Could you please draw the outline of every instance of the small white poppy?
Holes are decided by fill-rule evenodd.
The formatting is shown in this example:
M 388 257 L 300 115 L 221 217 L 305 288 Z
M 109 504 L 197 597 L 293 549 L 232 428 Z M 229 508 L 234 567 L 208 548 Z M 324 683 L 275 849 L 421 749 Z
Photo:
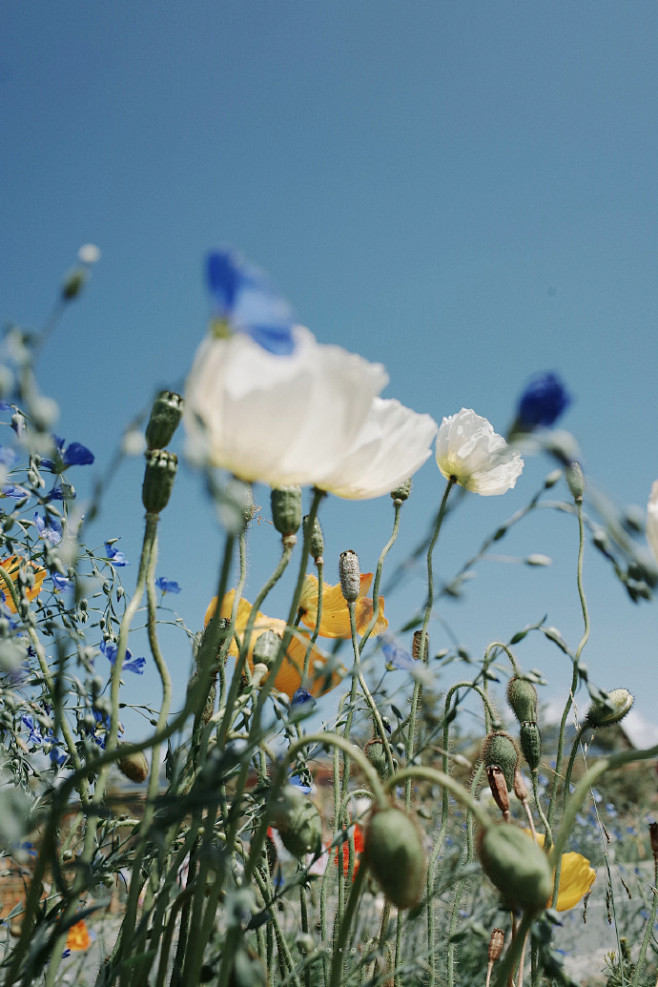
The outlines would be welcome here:
M 486 496 L 503 494 L 515 486 L 516 481 L 523 469 L 523 460 L 518 451 L 509 446 L 503 437 L 495 433 L 490 422 L 470 409 L 461 409 L 460 413 L 443 419 L 438 433 L 436 445 L 436 460 L 441 473 L 448 479 L 452 477 L 466 489 Z

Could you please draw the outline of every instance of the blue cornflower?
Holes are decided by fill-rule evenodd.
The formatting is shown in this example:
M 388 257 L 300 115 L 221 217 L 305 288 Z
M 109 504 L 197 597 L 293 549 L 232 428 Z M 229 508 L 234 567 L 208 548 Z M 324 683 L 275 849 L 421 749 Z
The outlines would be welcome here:
M 109 542 L 105 541 L 105 546 L 106 552 L 111 564 L 115 567 L 124 567 L 130 564 L 127 560 L 124 553 L 118 550 L 115 546 L 115 541 Z
M 42 744 L 44 739 L 41 730 L 40 724 L 32 717 L 28 715 L 23 715 L 21 718 L 22 722 L 27 726 L 30 731 L 28 742 L 38 745 Z
M 158 589 L 160 589 L 163 595 L 167 593 L 179 594 L 181 591 L 181 586 L 176 581 L 168 579 L 167 577 L 162 576 L 157 579 L 155 584 Z
M 516 428 L 521 431 L 530 431 L 538 427 L 551 427 L 571 403 L 571 397 L 558 375 L 552 372 L 545 372 L 536 375 L 530 381 L 522 394 L 518 404 Z
M 75 465 L 89 465 L 93 463 L 95 458 L 93 453 L 85 446 L 78 442 L 73 442 L 66 446 L 63 438 L 53 435 L 53 440 L 56 447 L 56 456 L 54 460 L 45 458 L 41 458 L 41 466 L 54 472 L 59 473 L 70 466 Z
M 55 591 L 59 591 L 60 592 L 68 588 L 71 584 L 71 580 L 69 577 L 65 576 L 55 571 L 52 575 L 52 579 L 54 586 Z
M 309 702 L 314 704 L 315 701 L 311 693 L 306 689 L 299 687 L 294 693 L 292 697 L 291 704 L 292 706 L 299 705 L 303 705 Z
M 20 500 L 31 497 L 31 494 L 29 490 L 19 485 L 6 485 L 2 487 L 2 496 L 12 499 Z
M 414 669 L 415 663 L 411 655 L 402 647 L 397 642 L 393 637 L 386 635 L 382 639 L 381 648 L 387 663 L 399 669 L 407 671 Z
M 122 670 L 126 671 L 130 671 L 140 675 L 143 674 L 146 661 L 144 657 L 133 658 L 130 650 L 126 648 L 125 658 L 123 663 Z M 109 641 L 102 641 L 100 647 L 101 651 L 113 666 L 115 662 L 118 648 L 116 643 Z
M 312 786 L 308 784 L 300 775 L 295 774 L 290 777 L 290 784 L 299 789 L 302 793 L 306 794 L 310 794 L 312 790 Z
M 43 539 L 53 546 L 61 542 L 63 535 L 62 523 L 58 518 L 48 513 L 43 517 L 36 511 L 33 516 L 34 523 L 39 533 L 39 538 Z
M 275 355 L 290 355 L 295 347 L 292 331 L 292 317 L 288 303 L 273 290 L 265 274 L 243 259 L 236 252 L 229 250 L 215 250 L 208 254 L 206 260 L 206 276 L 208 287 L 216 306 L 214 330 L 219 335 L 241 332 L 248 335 L 265 350 Z

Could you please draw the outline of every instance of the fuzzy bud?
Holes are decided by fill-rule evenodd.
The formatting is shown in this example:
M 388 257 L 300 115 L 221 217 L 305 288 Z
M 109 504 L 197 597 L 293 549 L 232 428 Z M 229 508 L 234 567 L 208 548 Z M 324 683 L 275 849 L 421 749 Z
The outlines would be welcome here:
M 390 775 L 389 763 L 387 757 L 383 741 L 379 738 L 374 738 L 365 745 L 364 752 L 367 758 L 382 779 L 386 780 Z
M 566 473 L 567 484 L 573 497 L 576 502 L 581 502 L 585 491 L 585 482 L 582 470 L 578 462 L 574 461 L 569 466 Z
M 137 752 L 125 755 L 118 760 L 117 765 L 122 774 L 134 783 L 141 783 L 145 781 L 148 776 L 149 771 L 147 759 L 142 751 Z
M 322 529 L 319 521 L 316 516 L 313 520 L 313 525 L 309 529 L 309 515 L 304 517 L 304 532 L 305 536 L 308 540 L 310 554 L 316 564 L 323 562 L 324 546 L 324 541 Z
M 482 752 L 482 758 L 487 768 L 494 766 L 498 767 L 502 770 L 508 791 L 513 789 L 514 779 L 514 774 L 518 764 L 519 753 L 516 744 L 511 736 L 503 731 L 490 733 L 485 739 Z
M 320 814 L 314 803 L 298 789 L 289 784 L 273 805 L 273 822 L 277 829 L 286 849 L 297 858 L 307 853 L 319 854 L 321 848 L 322 838 L 322 824 Z
M 391 805 L 385 808 L 374 810 L 367 825 L 364 840 L 364 851 L 370 870 L 378 882 L 386 898 L 399 909 L 408 909 L 418 904 L 424 892 L 426 877 L 426 861 L 420 832 L 415 822 L 400 809 Z
M 535 686 L 527 680 L 515 675 L 509 681 L 507 689 L 507 700 L 519 723 L 537 720 L 537 692 Z
M 171 439 L 180 421 L 182 415 L 184 402 L 182 397 L 178 394 L 167 390 L 162 390 L 154 401 L 145 433 L 148 449 L 164 449 Z
M 515 909 L 537 911 L 545 908 L 553 889 L 553 875 L 546 855 L 541 847 L 521 829 L 508 822 L 488 827 L 480 836 L 479 853 L 484 872 L 500 892 L 506 905 Z
M 541 758 L 541 735 L 538 726 L 536 722 L 523 722 L 520 728 L 520 744 L 523 755 L 531 771 L 537 770 L 539 766 Z
M 416 630 L 413 635 L 412 644 L 412 658 L 416 660 L 422 659 L 427 663 L 429 659 L 429 636 L 426 632 L 425 635 L 423 654 L 421 657 L 421 640 L 423 635 L 421 630 Z
M 86 268 L 74 268 L 66 277 L 63 283 L 61 292 L 63 300 L 70 301 L 76 298 L 80 293 L 86 282 L 88 275 Z
M 273 522 L 277 531 L 285 538 L 295 534 L 301 525 L 302 519 L 302 491 L 300 486 L 287 486 L 271 490 L 271 506 Z
M 407 500 L 410 495 L 412 487 L 412 478 L 410 477 L 399 485 L 395 490 L 391 491 L 390 497 L 395 501 L 401 503 Z
M 619 688 L 611 691 L 598 701 L 594 701 L 587 712 L 586 721 L 590 727 L 595 728 L 609 726 L 619 722 L 628 714 L 634 702 L 634 698 L 627 689 Z
M 276 632 L 268 629 L 258 636 L 254 644 L 253 651 L 253 662 L 265 665 L 268 669 L 272 667 L 276 659 L 282 639 Z
M 504 947 L 505 937 L 504 931 L 499 928 L 494 928 L 492 931 L 489 942 L 488 951 L 488 958 L 489 962 L 493 963 L 497 961 L 502 953 Z
M 142 490 L 143 505 L 148 513 L 159 514 L 167 505 L 172 491 L 177 469 L 177 458 L 175 454 L 162 450 L 148 450 L 145 454 L 146 464 Z
M 339 565 L 339 573 L 341 589 L 344 598 L 348 603 L 355 602 L 358 598 L 360 590 L 360 568 L 358 556 L 356 552 L 352 550 L 346 550 L 340 554 Z

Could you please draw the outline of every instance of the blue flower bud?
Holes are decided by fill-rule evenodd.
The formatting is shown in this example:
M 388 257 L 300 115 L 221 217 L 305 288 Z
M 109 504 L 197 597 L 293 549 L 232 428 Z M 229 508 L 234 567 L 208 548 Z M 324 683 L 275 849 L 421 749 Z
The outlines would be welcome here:
M 531 379 L 520 398 L 517 413 L 517 421 L 520 431 L 529 431 L 538 427 L 551 427 L 571 403 L 571 397 L 558 375 L 552 372 L 539 373 Z

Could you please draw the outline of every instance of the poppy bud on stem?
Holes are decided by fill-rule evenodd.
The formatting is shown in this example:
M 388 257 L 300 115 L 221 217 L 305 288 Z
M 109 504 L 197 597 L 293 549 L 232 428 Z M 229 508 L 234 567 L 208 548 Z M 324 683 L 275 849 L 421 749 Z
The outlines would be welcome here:
M 358 599 L 360 588 L 360 568 L 358 556 L 356 552 L 352 550 L 347 550 L 341 553 L 339 563 L 339 573 L 341 589 L 343 596 L 348 603 L 354 603 Z

